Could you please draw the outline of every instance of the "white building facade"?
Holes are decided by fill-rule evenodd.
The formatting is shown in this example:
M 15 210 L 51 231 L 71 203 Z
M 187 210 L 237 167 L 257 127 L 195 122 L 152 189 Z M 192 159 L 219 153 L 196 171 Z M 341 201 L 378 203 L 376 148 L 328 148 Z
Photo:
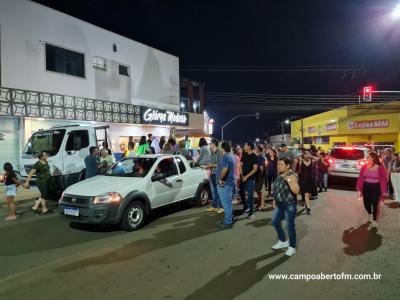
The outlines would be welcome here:
M 1 0 L 0 5 L 1 58 L 1 86 L 6 87 L 37 91 L 131 104 L 147 106 L 179 111 L 179 58 L 160 51 L 57 11 L 33 2 L 24 0 Z
M 190 128 L 189 113 L 180 113 L 179 62 L 178 57 L 160 51 L 47 7 L 27 0 L 0 0 L 0 166 L 7 160 L 18 166 L 21 152 L 30 135 L 39 128 L 47 129 L 60 124 L 110 124 L 113 151 L 118 151 L 119 144 L 138 139 L 142 135 L 152 134 L 157 137 L 169 135 L 172 128 Z M 156 109 L 164 113 L 172 112 L 178 115 L 175 122 L 145 122 L 143 116 L 148 109 Z M 182 123 L 185 116 L 188 120 Z

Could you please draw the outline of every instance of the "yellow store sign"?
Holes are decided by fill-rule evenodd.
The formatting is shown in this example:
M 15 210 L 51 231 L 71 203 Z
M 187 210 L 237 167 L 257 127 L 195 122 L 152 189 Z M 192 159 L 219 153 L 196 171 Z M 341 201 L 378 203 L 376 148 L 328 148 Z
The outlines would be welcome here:
M 384 115 L 377 115 L 363 116 L 348 118 L 341 120 L 340 127 L 340 134 L 354 134 L 363 133 L 368 134 L 377 133 L 381 133 L 398 132 L 399 128 L 399 114 L 386 114 Z

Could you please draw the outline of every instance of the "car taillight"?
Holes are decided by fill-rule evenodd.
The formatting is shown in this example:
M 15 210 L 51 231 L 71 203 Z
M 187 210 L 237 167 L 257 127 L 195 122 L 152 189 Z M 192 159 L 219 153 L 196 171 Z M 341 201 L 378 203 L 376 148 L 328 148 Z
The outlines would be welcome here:
M 362 160 L 358 160 L 357 163 L 357 165 L 360 169 L 361 168 L 369 163 L 368 162 L 368 161 L 363 159 Z
M 329 158 L 328 160 L 329 166 L 332 166 L 334 164 L 335 160 L 333 158 Z

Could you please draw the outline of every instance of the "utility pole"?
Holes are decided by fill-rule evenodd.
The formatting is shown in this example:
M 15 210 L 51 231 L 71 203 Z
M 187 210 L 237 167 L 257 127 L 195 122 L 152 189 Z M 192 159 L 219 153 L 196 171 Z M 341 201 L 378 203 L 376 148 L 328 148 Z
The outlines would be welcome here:
M 303 143 L 304 135 L 304 127 L 303 118 L 301 118 L 301 145 L 305 144 Z

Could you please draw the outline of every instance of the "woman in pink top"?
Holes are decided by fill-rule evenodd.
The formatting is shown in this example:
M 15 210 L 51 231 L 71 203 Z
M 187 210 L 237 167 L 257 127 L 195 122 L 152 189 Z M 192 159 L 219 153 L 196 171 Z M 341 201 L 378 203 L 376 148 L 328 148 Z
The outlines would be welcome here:
M 368 160 L 368 164 L 364 165 L 361 170 L 357 183 L 357 188 L 360 193 L 363 197 L 364 206 L 369 215 L 369 222 L 372 222 L 371 226 L 377 228 L 377 217 L 379 206 L 380 199 L 383 199 L 383 197 L 387 192 L 387 188 L 388 180 L 386 171 L 384 167 L 381 163 L 377 154 L 373 152 L 369 154 Z

